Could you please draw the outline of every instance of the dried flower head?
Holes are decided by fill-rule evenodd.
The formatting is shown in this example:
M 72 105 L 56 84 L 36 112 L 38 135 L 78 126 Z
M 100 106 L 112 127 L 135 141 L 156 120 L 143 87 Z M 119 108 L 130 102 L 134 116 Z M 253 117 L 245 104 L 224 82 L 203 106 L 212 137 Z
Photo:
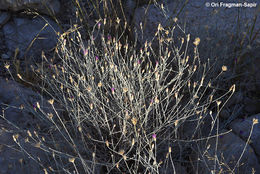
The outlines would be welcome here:
M 177 126 L 178 126 L 178 124 L 179 120 L 175 120 L 174 125 Z
M 122 148 L 119 152 L 120 155 L 124 155 L 124 151 L 125 152 Z
M 98 22 L 98 28 L 102 27 L 101 26 L 101 22 Z
M 120 20 L 117 16 L 116 22 L 119 24 L 120 22 Z
M 27 129 L 27 133 L 31 138 L 32 136 L 32 135 L 30 131 L 28 130 Z
M 22 76 L 19 74 L 17 74 L 18 78 L 22 80 Z
M 53 118 L 53 114 L 51 113 L 47 113 L 48 118 L 51 119 Z
M 101 81 L 98 83 L 98 87 L 101 87 L 102 86 L 102 82 Z
M 227 66 L 222 66 L 222 70 L 223 72 L 227 71 Z
M 155 101 L 155 103 L 158 104 L 159 102 L 159 100 L 156 96 Z
M 254 118 L 253 119 L 253 125 L 258 124 L 258 119 Z
M 191 41 L 190 40 L 190 34 L 188 34 L 187 37 L 187 42 Z
M 69 162 L 74 163 L 75 159 L 76 158 L 69 158 Z
M 107 139 L 106 142 L 106 146 L 109 147 L 109 143 Z
M 10 65 L 8 64 L 6 64 L 5 67 L 7 69 L 9 69 Z
M 123 90 L 124 93 L 128 92 L 128 88 L 126 87 L 124 87 Z
M 21 104 L 19 108 L 19 109 L 23 110 L 25 108 L 23 104 Z
M 88 93 L 89 92 L 92 90 L 91 86 L 88 86 L 87 89 Z
M 39 148 L 40 148 L 41 144 L 40 142 L 39 142 L 35 144 L 34 147 Z
M 135 143 L 135 139 L 133 138 L 131 143 L 132 147 Z
M 112 87 L 111 89 L 112 93 L 113 94 L 114 94 L 115 88 Z
M 17 142 L 18 137 L 19 139 L 19 134 L 16 134 L 12 136 L 14 141 Z
M 82 127 L 80 125 L 78 128 L 79 133 L 80 132 L 82 132 Z
M 83 54 L 85 57 L 88 53 L 88 50 L 87 49 L 83 49 Z
M 200 38 L 199 39 L 198 37 L 194 39 L 196 40 L 192 43 L 196 46 L 198 46 L 200 42 Z
M 159 32 L 160 31 L 164 29 L 163 28 L 161 24 L 159 22 L 158 27 Z
M 49 101 L 48 99 L 48 103 L 52 105 L 53 105 L 54 101 L 54 99 L 50 99 Z
M 156 141 L 156 134 L 153 134 L 152 136 L 154 141 Z
M 38 109 L 40 109 L 40 105 L 38 101 L 36 104 Z
M 137 123 L 137 118 L 133 117 L 131 120 L 133 125 L 135 126 Z

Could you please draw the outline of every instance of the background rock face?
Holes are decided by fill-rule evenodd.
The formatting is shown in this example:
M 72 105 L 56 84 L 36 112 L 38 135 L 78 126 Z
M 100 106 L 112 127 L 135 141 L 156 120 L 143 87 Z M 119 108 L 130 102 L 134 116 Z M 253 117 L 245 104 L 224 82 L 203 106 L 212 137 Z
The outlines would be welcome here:
M 234 132 L 234 133 L 240 137 L 245 141 L 247 141 L 249 137 L 253 122 L 253 120 L 254 118 L 260 120 L 260 114 L 259 114 L 248 117 L 244 120 L 240 119 L 238 119 L 231 123 L 230 127 Z M 255 124 L 253 129 L 252 132 L 252 134 L 250 138 L 250 144 L 258 156 L 260 156 L 260 126 L 259 124 Z
M 38 11 L 44 14 L 49 14 L 49 15 L 53 13 L 55 14 L 59 12 L 60 8 L 60 4 L 59 0 L 0 0 L 0 10 L 7 10 L 18 11 L 28 9 L 33 9 Z M 53 11 L 50 14 L 49 10 Z
M 14 132 L 18 133 L 19 131 L 12 130 L 10 133 L 10 126 L 3 122 L 5 121 L 0 120 L 0 125 L 2 129 L 0 131 L 0 173 L 3 174 L 20 174 L 35 173 L 44 174 L 44 172 L 38 165 L 35 161 L 26 156 L 26 154 L 20 149 L 19 148 L 14 141 L 12 137 L 12 135 Z M 35 157 L 39 157 L 42 161 L 47 162 L 47 160 L 44 152 L 34 147 L 30 146 L 28 142 L 27 144 L 23 142 L 26 135 L 22 135 L 24 137 L 20 136 L 20 141 L 29 153 Z M 11 147 L 13 148 L 8 148 Z
M 26 153 L 24 153 L 14 141 L 11 135 L 18 133 L 19 135 L 19 143 L 34 157 L 39 157 L 43 163 L 47 164 L 48 162 L 45 152 L 39 149 L 32 146 L 31 143 L 25 141 L 25 138 L 29 136 L 22 130 L 30 130 L 32 126 L 40 123 L 39 120 L 33 118 L 26 106 L 25 101 L 31 103 L 35 103 L 41 99 L 40 95 L 36 93 L 13 81 L 7 81 L 4 79 L 0 78 L 0 108 L 1 112 L 0 117 L 0 174 L 18 174 L 35 173 L 44 174 L 44 172 L 35 161 L 29 158 Z M 2 117 L 10 121 L 21 129 L 17 129 L 6 122 Z M 25 105 L 24 109 L 20 109 L 21 105 Z M 44 111 L 49 112 L 51 109 L 47 109 Z M 47 105 L 47 101 L 44 101 L 46 107 Z M 49 125 L 45 124 L 44 123 L 44 127 Z
M 138 30 L 138 36 L 142 35 L 140 23 L 142 23 L 144 32 L 143 33 L 143 38 L 137 38 L 142 43 L 144 43 L 146 39 L 150 42 L 153 38 L 155 33 L 157 32 L 158 25 L 160 22 L 165 29 L 175 23 L 173 21 L 174 16 L 178 18 L 178 24 L 184 29 L 186 34 L 191 34 L 191 37 L 200 37 L 203 41 L 200 45 L 200 52 L 205 56 L 224 56 L 232 51 L 229 48 L 233 42 L 237 39 L 240 34 L 244 31 L 250 30 L 253 25 L 255 29 L 253 36 L 260 29 L 260 20 L 257 15 L 259 9 L 257 7 L 247 8 L 240 8 L 206 7 L 206 0 L 189 1 L 185 6 L 185 1 L 175 0 L 177 1 L 164 1 L 164 11 L 163 13 L 157 5 L 152 5 L 148 8 L 147 6 L 140 7 L 136 9 L 134 22 L 135 26 Z M 221 1 L 216 0 L 216 4 Z M 228 48 L 223 49 L 223 45 Z M 254 25 L 254 18 L 256 20 Z M 155 42 L 159 42 L 156 39 Z
M 219 173 L 219 171 L 221 171 L 224 173 L 230 173 L 235 167 L 234 173 L 245 174 L 251 174 L 253 170 L 257 173 L 259 173 L 260 171 L 260 166 L 258 162 L 257 157 L 254 152 L 254 150 L 250 145 L 246 145 L 246 143 L 232 132 L 226 134 L 219 137 L 218 141 L 218 143 L 216 139 L 210 139 L 208 142 L 207 147 L 211 147 L 209 149 L 204 150 L 204 152 L 205 156 L 203 158 L 207 163 L 210 167 L 211 168 L 206 168 L 204 160 L 202 163 L 201 169 L 200 173 L 207 174 L 212 172 L 209 171 L 214 171 L 214 166 L 216 166 L 216 171 L 212 173 Z M 214 158 L 215 152 L 216 144 L 218 145 L 216 154 L 219 160 L 215 161 L 214 162 L 215 156 Z M 243 155 L 242 156 L 241 160 L 237 163 L 241 155 Z M 223 130 L 223 133 L 228 131 L 227 130 Z M 244 153 L 243 154 L 244 147 L 245 149 Z
M 10 19 L 10 14 L 6 12 L 1 12 L 0 10 L 0 29 L 2 26 L 3 25 Z
M 25 52 L 27 56 L 33 55 L 37 55 L 34 53 L 36 53 L 40 54 L 42 50 L 48 50 L 53 48 L 56 44 L 57 40 L 56 31 L 59 31 L 58 25 L 52 21 L 47 19 L 49 23 L 49 25 L 45 27 L 46 21 L 39 17 L 36 18 L 32 19 L 32 20 L 24 18 L 15 18 L 4 26 L 3 29 L 5 40 L 7 46 L 10 51 L 15 51 L 16 48 L 19 48 L 19 57 L 23 57 L 25 54 Z M 38 35 L 38 37 L 33 43 L 31 48 L 29 50 L 28 48 L 32 42 L 37 35 Z M 26 53 L 27 49 L 28 49 L 28 53 Z
M 0 78 L 0 109 L 1 113 L 0 115 L 0 119 L 1 121 L 3 115 L 5 119 L 6 119 L 10 121 L 14 124 L 22 128 L 28 127 L 30 125 L 34 125 L 32 124 L 38 123 L 39 120 L 32 116 L 32 112 L 34 112 L 34 108 L 36 108 L 36 102 L 40 102 L 45 113 L 52 113 L 54 114 L 49 103 L 44 99 L 42 97 L 37 91 L 37 93 L 14 81 L 8 80 L 6 80 L 2 78 Z M 38 114 L 39 118 L 44 118 L 39 114 Z M 45 127 L 48 124 L 44 124 Z

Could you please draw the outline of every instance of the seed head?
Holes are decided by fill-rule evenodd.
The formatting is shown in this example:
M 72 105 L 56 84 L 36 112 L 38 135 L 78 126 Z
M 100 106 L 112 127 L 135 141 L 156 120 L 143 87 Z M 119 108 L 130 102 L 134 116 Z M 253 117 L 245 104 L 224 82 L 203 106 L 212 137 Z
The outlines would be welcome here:
M 200 42 L 200 38 L 197 37 L 193 43 L 195 46 L 198 46 Z
M 54 101 L 54 99 L 50 99 L 49 101 L 48 99 L 48 103 L 52 105 L 53 105 Z
M 222 70 L 223 72 L 227 71 L 227 66 L 222 66 Z
M 154 141 L 156 141 L 156 134 L 153 134 L 152 136 Z
M 124 151 L 125 152 L 122 148 L 119 152 L 120 155 L 124 155 Z
M 75 159 L 76 158 L 69 158 L 69 162 L 74 163 Z
M 253 121 L 253 125 L 258 124 L 258 119 L 254 118 Z
M 137 123 L 137 118 L 133 117 L 131 120 L 133 125 L 135 126 Z

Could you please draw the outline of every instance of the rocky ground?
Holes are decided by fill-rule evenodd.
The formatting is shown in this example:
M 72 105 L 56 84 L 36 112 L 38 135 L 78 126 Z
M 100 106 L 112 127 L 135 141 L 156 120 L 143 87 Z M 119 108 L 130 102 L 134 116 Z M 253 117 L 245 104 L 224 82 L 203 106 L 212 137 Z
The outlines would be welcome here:
M 240 169 L 240 173 L 253 173 L 247 169 L 254 169 L 260 174 L 260 145 L 258 140 L 260 139 L 260 124 L 256 124 L 251 132 L 250 132 L 254 119 L 260 119 L 260 65 L 259 28 L 260 24 L 259 13 L 259 3 L 256 7 L 248 8 L 220 8 L 206 7 L 203 0 L 189 2 L 181 12 L 180 10 L 183 4 L 181 1 L 171 1 L 165 2 L 165 14 L 160 13 L 157 6 L 153 5 L 146 11 L 144 5 L 136 9 L 133 22 L 136 28 L 145 23 L 144 38 L 151 40 L 152 33 L 155 33 L 158 25 L 158 20 L 165 27 L 170 24 L 169 20 L 165 20 L 164 17 L 178 16 L 179 25 L 186 26 L 186 32 L 191 33 L 192 38 L 201 37 L 201 42 L 200 46 L 201 56 L 205 58 L 220 59 L 222 63 L 228 65 L 228 70 L 222 80 L 223 88 L 236 84 L 236 91 L 220 113 L 221 127 L 223 132 L 233 130 L 228 134 L 223 135 L 220 139 L 218 147 L 225 159 L 218 159 L 233 166 L 232 161 L 238 159 L 243 150 L 245 150 L 240 163 L 245 163 Z M 0 119 L 0 173 L 10 173 L 14 174 L 31 173 L 45 173 L 34 161 L 27 157 L 14 141 L 12 135 L 19 133 L 22 139 L 25 139 L 26 133 L 7 122 L 7 120 L 14 122 L 17 126 L 28 129 L 33 125 L 37 125 L 34 117 L 28 112 L 23 111 L 22 106 L 25 101 L 29 102 L 32 106 L 39 97 L 39 94 L 31 89 L 11 80 L 5 80 L 11 77 L 4 66 L 7 64 L 13 65 L 9 68 L 14 74 L 23 72 L 28 62 L 41 62 L 41 51 L 49 52 L 51 56 L 57 42 L 56 33 L 65 31 L 76 21 L 75 12 L 71 2 L 64 0 L 49 0 L 50 6 L 54 8 L 54 12 L 60 22 L 61 28 L 56 24 L 53 18 L 49 16 L 49 12 L 38 3 L 26 4 L 26 0 L 23 5 L 12 3 L 8 3 L 4 0 L 0 0 L 0 96 L 0 110 L 4 110 L 4 114 L 5 119 Z M 40 151 L 36 149 L 27 149 L 35 156 L 40 156 L 43 164 L 49 162 L 44 152 Z M 33 15 L 23 11 L 28 7 L 35 8 L 43 15 L 44 19 L 40 16 L 34 18 Z M 177 169 L 183 173 L 187 172 L 184 165 L 176 163 Z M 47 20 L 51 26 L 46 26 L 42 32 L 38 35 L 39 31 L 45 26 Z M 206 167 L 198 173 L 207 173 Z M 48 105 L 46 101 L 42 101 L 46 106 Z M 143 43 L 143 39 L 139 39 L 140 43 Z M 37 35 L 40 39 L 34 40 Z M 141 16 L 146 16 L 145 20 Z

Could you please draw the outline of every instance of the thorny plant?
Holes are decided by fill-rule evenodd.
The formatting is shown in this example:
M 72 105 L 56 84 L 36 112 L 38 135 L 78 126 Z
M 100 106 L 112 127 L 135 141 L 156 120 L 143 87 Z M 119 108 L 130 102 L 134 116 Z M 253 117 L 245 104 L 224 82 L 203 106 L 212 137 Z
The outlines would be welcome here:
M 167 166 L 174 166 L 171 144 L 184 140 L 188 142 L 197 142 L 196 138 L 200 135 L 200 127 L 206 116 L 215 105 L 219 106 L 221 98 L 212 97 L 216 91 L 212 85 L 213 80 L 206 78 L 209 73 L 210 64 L 200 62 L 197 45 L 201 42 L 198 37 L 191 44 L 190 35 L 185 33 L 177 39 L 173 39 L 173 35 L 178 28 L 165 29 L 159 24 L 156 36 L 159 43 L 159 50 L 157 55 L 150 44 L 146 42 L 141 50 L 136 50 L 136 45 L 121 44 L 118 38 L 107 36 L 100 29 L 104 20 L 94 25 L 99 29 L 102 40 L 102 49 L 97 49 L 94 38 L 86 43 L 82 40 L 80 32 L 75 29 L 73 32 L 60 35 L 57 53 L 60 59 L 59 63 L 55 64 L 42 55 L 49 67 L 40 66 L 32 69 L 36 74 L 46 85 L 38 87 L 49 97 L 53 112 L 49 113 L 45 112 L 38 103 L 33 111 L 36 116 L 41 115 L 44 121 L 49 123 L 50 130 L 44 140 L 35 138 L 28 132 L 31 141 L 40 148 L 51 154 L 56 165 L 44 167 L 45 172 L 53 172 L 61 170 L 65 172 L 88 173 L 94 172 L 96 166 L 102 166 L 106 172 L 119 173 L 123 172 L 132 173 L 159 173 L 160 169 Z M 180 131 L 185 122 L 195 120 L 197 125 L 192 136 L 187 138 Z M 168 151 L 164 159 L 160 157 L 159 148 L 165 148 L 166 143 Z M 193 55 L 187 55 L 188 47 L 194 47 Z M 60 112 L 53 104 L 58 104 L 66 112 Z M 234 90 L 233 86 L 225 95 L 230 95 Z M 212 117 L 212 121 L 216 124 L 218 119 Z M 223 66 L 220 75 L 227 70 Z M 23 80 L 22 76 L 18 74 L 19 79 Z M 182 152 L 178 152 L 179 156 L 183 156 Z M 72 164 L 67 166 L 66 161 Z M 168 160 L 169 154 L 172 159 Z
M 195 143 L 219 136 L 218 127 L 218 116 L 225 103 L 221 101 L 225 95 L 232 95 L 235 89 L 233 85 L 223 96 L 213 97 L 217 92 L 217 86 L 213 85 L 220 75 L 226 71 L 227 67 L 223 66 L 218 76 L 213 79 L 208 78 L 212 65 L 208 62 L 201 62 L 198 49 L 201 39 L 197 38 L 191 43 L 189 34 L 185 33 L 173 19 L 173 25 L 166 29 L 159 25 L 158 30 L 154 37 L 159 45 L 158 50 L 154 50 L 151 43 L 146 42 L 141 49 L 135 44 L 128 44 L 127 40 L 122 44 L 120 40 L 121 34 L 113 36 L 107 34 L 102 25 L 106 25 L 106 18 L 97 22 L 92 32 L 97 29 L 102 41 L 101 45 L 97 43 L 94 37 L 90 38 L 87 43 L 83 40 L 77 26 L 70 31 L 59 35 L 59 42 L 56 51 L 59 57 L 59 64 L 47 59 L 44 54 L 42 56 L 48 66 L 40 66 L 36 68 L 32 68 L 36 75 L 44 82 L 44 86 L 37 86 L 51 99 L 47 102 L 51 105 L 52 112 L 46 112 L 38 102 L 32 111 L 35 116 L 41 115 L 41 119 L 49 125 L 49 131 L 38 130 L 33 134 L 28 130 L 28 142 L 50 154 L 50 163 L 47 167 L 36 157 L 30 157 L 42 166 L 45 173 L 95 173 L 98 167 L 102 167 L 104 173 L 159 173 L 162 168 L 170 167 L 175 171 L 174 162 L 180 160 L 184 163 L 193 163 L 184 158 L 185 152 L 176 150 L 183 147 L 180 142 L 186 143 L 184 147 L 190 147 L 191 142 Z M 208 136 L 202 137 L 201 130 L 204 120 L 209 117 L 212 123 Z M 184 135 L 182 131 L 185 123 L 192 121 L 196 123 L 191 136 Z M 198 155 L 206 161 L 206 153 L 200 151 Z M 19 145 L 19 135 L 13 135 L 15 142 Z M 178 38 L 174 37 L 176 30 L 183 33 Z M 161 154 L 161 148 L 168 149 L 166 154 Z M 188 51 L 193 47 L 193 55 L 188 55 Z M 213 118 L 211 110 L 216 111 L 217 116 Z M 214 173 L 223 170 L 214 167 Z M 237 165 L 233 168 L 229 168 L 230 173 L 236 169 Z M 25 80 L 21 75 L 17 74 L 18 79 Z M 40 133 L 45 138 L 39 138 Z M 6 65 L 7 71 L 10 65 Z M 218 166 L 216 160 L 214 166 Z

